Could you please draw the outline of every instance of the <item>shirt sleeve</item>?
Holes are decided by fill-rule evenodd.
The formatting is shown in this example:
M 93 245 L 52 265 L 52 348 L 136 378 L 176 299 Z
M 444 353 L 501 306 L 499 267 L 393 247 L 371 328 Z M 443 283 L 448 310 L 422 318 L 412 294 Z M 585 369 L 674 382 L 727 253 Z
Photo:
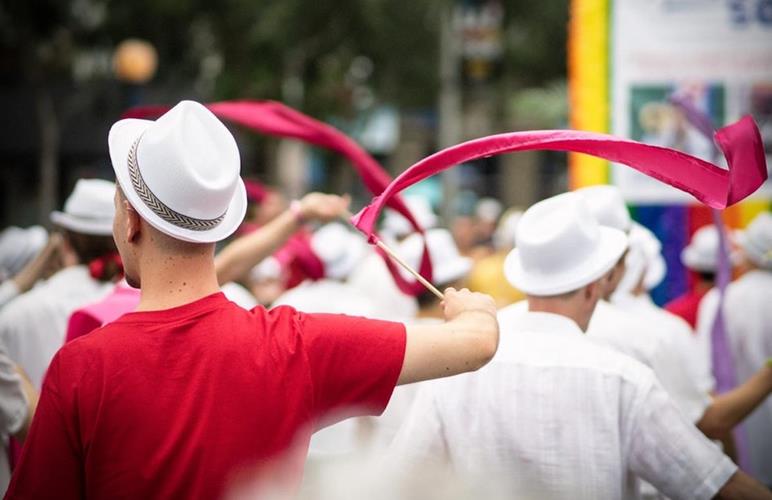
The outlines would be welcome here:
M 296 313 L 298 327 L 309 365 L 314 397 L 313 403 L 315 415 L 323 419 L 325 425 L 353 416 L 381 414 L 387 405 L 398 379 L 404 359 L 406 342 L 406 332 L 403 324 L 341 315 Z
M 27 401 L 21 386 L 21 380 L 15 369 L 14 364 L 8 356 L 4 348 L 0 347 L 0 429 L 3 433 L 12 435 L 18 432 L 21 428 L 27 416 L 28 408 Z
M 723 452 L 684 417 L 658 382 L 654 381 L 641 394 L 632 408 L 633 424 L 631 434 L 629 457 L 631 470 L 654 486 L 669 498 L 678 499 L 711 499 L 737 470 L 737 466 L 725 456 Z
M 44 498 L 79 499 L 84 497 L 82 460 L 77 443 L 77 431 L 74 423 L 74 412 L 65 408 L 59 393 L 60 357 L 57 353 L 52 362 L 45 380 L 32 425 L 24 447 L 20 461 L 15 470 L 5 499 Z

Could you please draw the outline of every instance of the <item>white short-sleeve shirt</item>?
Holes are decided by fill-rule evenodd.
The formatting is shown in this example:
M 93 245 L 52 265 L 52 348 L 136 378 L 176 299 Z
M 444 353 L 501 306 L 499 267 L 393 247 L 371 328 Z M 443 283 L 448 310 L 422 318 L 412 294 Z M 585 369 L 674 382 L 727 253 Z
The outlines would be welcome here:
M 477 477 L 490 477 L 503 482 L 513 498 L 594 499 L 637 498 L 639 477 L 655 485 L 661 492 L 673 499 L 712 498 L 736 470 L 736 466 L 682 415 L 659 384 L 652 371 L 631 358 L 587 340 L 573 321 L 554 314 L 524 312 L 516 306 L 500 312 L 501 337 L 499 350 L 491 363 L 477 372 L 434 382 L 421 390 L 409 416 L 394 442 L 392 457 L 410 468 L 425 460 L 446 456 L 457 473 Z
M 0 450 L 0 493 L 5 493 L 9 483 L 11 473 L 8 458 L 7 445 L 9 436 L 19 432 L 27 416 L 28 410 L 27 401 L 22 389 L 20 378 L 16 372 L 13 363 L 4 348 L 0 344 L 0 439 L 3 445 Z

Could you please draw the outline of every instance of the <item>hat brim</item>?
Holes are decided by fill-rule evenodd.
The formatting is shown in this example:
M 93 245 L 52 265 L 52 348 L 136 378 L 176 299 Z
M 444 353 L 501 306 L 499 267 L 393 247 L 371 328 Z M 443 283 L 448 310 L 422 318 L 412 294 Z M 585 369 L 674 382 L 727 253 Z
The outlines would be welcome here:
M 699 253 L 696 249 L 689 247 L 684 248 L 681 254 L 681 261 L 685 267 L 697 272 L 715 272 L 717 268 L 717 261 L 708 259 L 705 255 Z
M 600 227 L 600 242 L 595 252 L 580 266 L 562 274 L 546 274 L 530 272 L 523 268 L 518 248 L 511 251 L 505 260 L 504 270 L 505 276 L 511 285 L 526 294 L 536 296 L 552 296 L 574 291 L 599 279 L 616 265 L 627 247 L 627 238 L 625 234 L 615 229 Z
M 149 120 L 131 119 L 123 119 L 114 124 L 109 133 L 108 142 L 110 157 L 116 179 L 128 201 L 143 219 L 156 229 L 176 239 L 197 243 L 211 243 L 221 241 L 235 232 L 242 222 L 246 212 L 247 204 L 246 190 L 243 181 L 239 179 L 234 193 L 223 220 L 215 228 L 204 231 L 195 231 L 179 227 L 164 220 L 144 204 L 134 190 L 129 175 L 127 160 L 129 151 L 135 140 L 154 122 Z
M 57 226 L 77 233 L 100 236 L 108 236 L 112 235 L 113 220 L 112 218 L 101 220 L 80 218 L 60 211 L 53 211 L 50 215 L 50 219 L 53 224 Z

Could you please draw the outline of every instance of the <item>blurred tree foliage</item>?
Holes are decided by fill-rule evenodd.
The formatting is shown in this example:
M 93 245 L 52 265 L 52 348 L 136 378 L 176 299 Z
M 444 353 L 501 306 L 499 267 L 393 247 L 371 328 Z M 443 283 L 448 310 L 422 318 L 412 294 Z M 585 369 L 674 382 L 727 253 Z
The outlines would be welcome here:
M 172 87 L 194 82 L 202 98 L 218 99 L 247 97 L 284 99 L 320 117 L 349 100 L 345 84 L 354 58 L 364 55 L 373 62 L 373 72 L 368 82 L 379 98 L 406 107 L 434 107 L 438 83 L 438 21 L 440 12 L 451 0 L 218 0 L 3 0 L 0 9 L 0 72 L 3 80 L 20 73 L 39 82 L 73 78 L 73 67 L 84 52 L 101 53 L 104 61 L 120 41 L 131 36 L 152 41 L 160 54 L 157 81 Z M 503 71 L 497 88 L 506 93 L 521 87 L 531 87 L 565 77 L 566 35 L 568 0 L 534 2 L 527 0 L 502 0 L 505 14 Z M 103 67 L 102 79 L 113 78 Z

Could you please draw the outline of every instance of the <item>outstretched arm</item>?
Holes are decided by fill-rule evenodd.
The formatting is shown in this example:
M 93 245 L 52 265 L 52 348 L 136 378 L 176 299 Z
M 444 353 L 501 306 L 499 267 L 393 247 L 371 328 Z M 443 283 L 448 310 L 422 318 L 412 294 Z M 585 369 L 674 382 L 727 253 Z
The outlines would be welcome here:
M 250 234 L 237 239 L 224 248 L 215 258 L 215 265 L 218 281 L 221 285 L 228 282 L 240 279 L 251 269 L 282 246 L 291 235 L 295 233 L 304 221 L 315 221 L 326 222 L 339 218 L 347 212 L 350 198 L 318 193 L 309 193 L 301 199 L 298 205 L 289 209 L 262 227 Z
M 772 500 L 772 493 L 760 483 L 741 471 L 737 471 L 723 487 L 719 491 L 716 498 L 722 500 L 748 499 L 765 500 Z
M 495 303 L 491 297 L 464 289 L 458 291 L 449 287 L 444 293 L 445 299 L 442 304 L 446 322 L 435 325 L 408 325 L 405 357 L 397 384 L 407 384 L 424 380 L 450 376 L 479 369 L 491 360 L 497 350 L 499 331 Z
M 772 392 L 772 367 L 767 365 L 762 368 L 743 384 L 730 391 L 715 397 L 712 403 L 706 410 L 699 422 L 697 422 L 697 427 L 707 436 L 714 439 L 719 439 L 724 435 L 729 432 L 759 406 Z

